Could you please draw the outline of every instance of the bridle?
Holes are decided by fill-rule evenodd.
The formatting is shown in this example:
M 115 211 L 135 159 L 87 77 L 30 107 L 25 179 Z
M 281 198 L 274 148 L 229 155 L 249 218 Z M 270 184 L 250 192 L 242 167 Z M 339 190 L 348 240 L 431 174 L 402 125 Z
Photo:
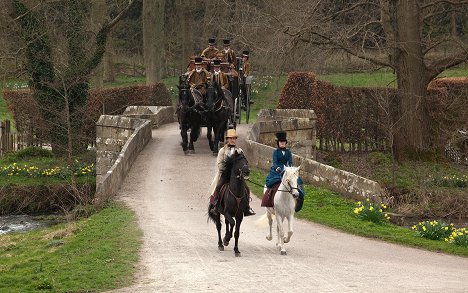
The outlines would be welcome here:
M 284 185 L 286 189 L 287 190 L 279 190 L 279 189 L 276 191 L 285 191 L 291 194 L 294 198 L 298 198 L 298 195 L 297 195 L 292 192 L 295 190 L 297 190 L 299 195 L 299 189 L 300 188 L 291 186 L 291 184 L 290 179 L 286 179 L 287 184 L 286 184 L 282 181 L 281 180 L 282 185 Z
M 182 93 L 184 93 L 184 95 L 186 99 L 187 106 L 185 107 L 181 107 L 181 112 L 183 113 L 187 113 L 192 110 L 193 110 L 196 105 L 195 103 L 193 106 L 189 106 L 190 100 L 190 89 L 188 88 L 182 88 L 178 90 Z M 179 100 L 181 100 L 180 97 L 180 93 L 179 96 Z

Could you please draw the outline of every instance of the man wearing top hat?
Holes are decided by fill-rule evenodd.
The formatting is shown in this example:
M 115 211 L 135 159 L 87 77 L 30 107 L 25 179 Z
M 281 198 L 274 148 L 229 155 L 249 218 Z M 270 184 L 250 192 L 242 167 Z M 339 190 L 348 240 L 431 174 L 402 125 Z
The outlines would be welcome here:
M 210 60 L 214 59 L 219 51 L 215 46 L 215 38 L 209 38 L 208 45 L 208 47 L 203 50 L 200 55 L 203 58 Z
M 223 39 L 223 46 L 224 48 L 218 52 L 218 58 L 222 60 L 224 62 L 226 62 L 232 65 L 233 68 L 236 68 L 237 60 L 236 61 L 236 56 L 234 52 L 230 47 L 230 40 L 228 39 Z
M 245 81 L 246 81 L 246 77 L 250 75 L 251 70 L 251 66 L 249 62 L 249 51 L 245 50 L 244 50 L 242 54 L 242 64 L 243 68 L 241 77 L 243 80 L 242 85 L 241 83 L 243 96 L 242 97 L 242 107 L 245 111 L 246 107 L 247 95 Z
M 207 70 L 202 67 L 202 57 L 195 57 L 195 68 L 189 72 L 188 77 L 188 81 L 191 88 L 194 89 L 198 90 L 203 96 L 206 94 L 206 86 L 207 82 L 211 79 L 211 75 Z
M 229 82 L 227 77 L 220 69 L 221 61 L 222 60 L 216 59 L 214 60 L 213 61 L 213 72 L 212 76 L 214 81 L 215 81 L 224 89 L 229 89 Z
M 243 66 L 243 78 L 247 77 L 251 72 L 251 66 L 249 60 L 249 51 L 245 50 L 244 50 L 242 54 Z

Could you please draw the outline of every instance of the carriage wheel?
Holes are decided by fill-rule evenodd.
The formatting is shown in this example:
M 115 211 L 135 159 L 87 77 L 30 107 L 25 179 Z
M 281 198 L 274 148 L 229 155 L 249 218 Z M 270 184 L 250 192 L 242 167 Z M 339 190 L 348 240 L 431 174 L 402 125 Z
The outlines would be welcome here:
M 235 99 L 234 112 L 233 111 L 234 122 L 235 124 L 239 123 L 240 125 L 241 121 L 241 114 L 240 109 L 241 111 L 241 105 L 239 97 Z
M 246 124 L 250 123 L 249 122 L 250 112 L 251 104 L 250 100 L 251 96 L 251 90 L 250 85 L 246 85 L 246 116 Z

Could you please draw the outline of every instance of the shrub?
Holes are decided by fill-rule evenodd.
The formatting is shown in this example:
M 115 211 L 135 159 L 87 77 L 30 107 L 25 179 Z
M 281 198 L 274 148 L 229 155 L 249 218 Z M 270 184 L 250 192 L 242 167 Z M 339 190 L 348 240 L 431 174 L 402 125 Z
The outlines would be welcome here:
M 459 246 L 468 247 L 468 230 L 465 228 L 462 228 L 454 230 L 453 231 L 449 237 L 444 239 L 446 240 L 445 241 L 452 243 Z
M 433 240 L 439 240 L 444 239 L 449 237 L 455 229 L 453 224 L 448 225 L 441 221 L 432 221 L 427 221 L 421 222 L 411 228 L 415 230 L 418 236 Z
M 358 201 L 356 209 L 355 207 L 354 212 L 358 217 L 359 219 L 373 222 L 379 224 L 384 223 L 389 221 L 389 217 L 384 211 L 388 207 L 384 204 L 380 204 L 371 202 L 368 197 L 364 202 Z
M 37 147 L 27 147 L 27 148 L 20 150 L 15 153 L 14 152 L 14 157 L 19 160 L 31 158 L 39 158 L 43 157 L 47 158 L 51 158 L 53 157 L 53 153 L 49 150 L 43 148 Z
M 369 153 L 368 159 L 371 164 L 376 165 L 387 166 L 391 164 L 391 158 L 385 154 L 381 152 L 373 152 Z
M 334 153 L 328 153 L 323 159 L 326 164 L 331 166 L 335 168 L 339 168 L 342 162 L 342 160 L 340 156 L 338 154 Z

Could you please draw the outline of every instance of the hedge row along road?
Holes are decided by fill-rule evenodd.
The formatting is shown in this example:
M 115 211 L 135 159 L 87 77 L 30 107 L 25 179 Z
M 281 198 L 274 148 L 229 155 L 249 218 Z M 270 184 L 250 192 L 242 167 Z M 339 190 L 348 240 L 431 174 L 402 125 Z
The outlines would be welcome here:
M 113 292 L 202 292 L 211 291 L 226 292 L 232 290 L 236 292 L 408 292 L 468 292 L 468 258 L 458 257 L 404 247 L 346 234 L 312 223 L 296 220 L 292 240 L 286 247 L 289 255 L 281 256 L 275 246 L 275 241 L 266 241 L 267 227 L 257 227 L 254 222 L 264 213 L 259 200 L 254 198 L 251 205 L 258 215 L 246 218 L 242 224 L 239 246 L 242 256 L 235 258 L 232 248 L 233 242 L 223 251 L 218 251 L 216 229 L 213 223 L 207 223 L 207 191 L 214 175 L 216 158 L 210 153 L 206 138 L 205 127 L 196 146 L 196 154 L 185 156 L 179 144 L 181 140 L 177 123 L 171 123 L 153 131 L 153 138 L 138 157 L 117 197 L 135 210 L 140 225 L 144 232 L 144 241 L 135 286 L 120 289 Z M 247 131 L 246 125 L 238 125 L 239 146 Z

